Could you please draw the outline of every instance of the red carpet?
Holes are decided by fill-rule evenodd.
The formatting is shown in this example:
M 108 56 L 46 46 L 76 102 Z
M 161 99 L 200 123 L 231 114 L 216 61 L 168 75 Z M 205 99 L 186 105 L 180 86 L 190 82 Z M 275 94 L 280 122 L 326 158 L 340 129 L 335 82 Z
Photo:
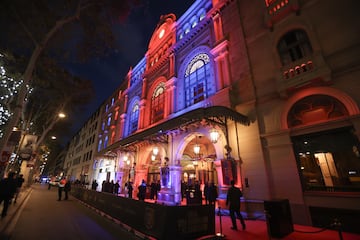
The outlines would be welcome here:
M 226 236 L 222 239 L 235 240 L 274 240 L 278 238 L 269 237 L 267 230 L 267 226 L 265 221 L 261 220 L 246 220 L 246 230 L 244 231 L 240 230 L 241 226 L 239 222 L 238 223 L 239 230 L 235 231 L 231 229 L 231 221 L 229 216 L 221 216 L 222 228 L 222 234 Z M 287 240 L 341 240 L 338 232 L 333 230 L 319 231 L 322 229 L 306 226 L 298 225 L 294 225 L 294 232 L 280 239 Z M 343 240 L 360 240 L 360 235 L 343 232 L 342 237 Z M 221 233 L 220 225 L 219 216 L 216 216 L 216 233 Z

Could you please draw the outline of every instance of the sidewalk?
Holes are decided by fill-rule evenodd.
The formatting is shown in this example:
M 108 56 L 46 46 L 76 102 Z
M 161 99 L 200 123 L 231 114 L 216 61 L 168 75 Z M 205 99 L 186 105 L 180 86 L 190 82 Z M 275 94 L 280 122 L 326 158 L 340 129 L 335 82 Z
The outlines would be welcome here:
M 18 212 L 19 214 L 19 209 L 25 204 L 25 200 L 29 197 L 31 192 L 32 192 L 32 188 L 31 186 L 29 187 L 23 187 L 17 199 L 17 203 L 12 202 L 9 206 L 7 213 L 7 216 L 4 218 L 0 218 L 0 240 L 1 238 L 2 240 L 1 236 L 9 230 L 10 226 L 14 221 L 14 218 L 17 217 Z M 0 207 L 0 211 L 2 211 L 3 204 L 1 204 Z
M 240 230 L 235 231 L 231 229 L 231 221 L 229 216 L 218 216 L 216 213 L 216 224 L 215 233 L 219 234 L 216 236 L 199 238 L 203 240 L 214 239 L 225 239 L 234 240 L 238 239 L 245 240 L 274 240 L 278 238 L 269 237 L 266 221 L 262 220 L 246 220 L 246 231 Z M 280 239 L 287 240 L 360 240 L 360 235 L 348 233 L 341 233 L 341 237 L 338 231 L 330 230 L 325 230 L 307 226 L 295 225 L 294 226 L 294 232 Z M 8 216 L 0 221 L 0 240 L 5 233 L 11 232 L 13 226 L 18 217 L 20 219 L 24 218 L 21 213 L 21 208 L 27 205 L 27 200 L 36 197 L 29 194 L 33 191 L 33 187 L 28 187 L 30 188 L 23 189 L 17 203 L 9 205 Z M 127 223 L 119 223 L 115 218 L 113 222 L 117 223 L 118 227 L 123 227 Z M 109 217 L 94 209 L 93 210 L 103 217 Z M 130 232 L 135 233 L 134 229 L 126 229 Z M 72 201 L 78 201 L 72 197 Z M 149 239 L 145 235 L 143 239 Z M 56 229 L 53 229 L 55 235 L 56 233 Z M 53 218 L 57 218 L 56 213 Z M 67 203 L 71 205 L 71 201 Z M 140 239 L 138 235 L 136 239 Z M 50 228 L 49 231 L 53 231 Z

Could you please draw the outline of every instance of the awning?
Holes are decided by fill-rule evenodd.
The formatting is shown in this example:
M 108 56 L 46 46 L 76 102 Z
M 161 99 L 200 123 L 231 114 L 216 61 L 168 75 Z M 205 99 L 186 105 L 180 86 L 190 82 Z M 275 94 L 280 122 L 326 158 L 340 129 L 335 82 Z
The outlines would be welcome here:
M 247 126 L 250 124 L 249 118 L 243 115 L 238 112 L 226 107 L 222 106 L 214 106 L 210 107 L 204 108 L 199 108 L 188 112 L 152 127 L 136 133 L 118 141 L 102 151 L 100 152 L 105 152 L 111 150 L 123 147 L 125 148 L 130 145 L 140 141 L 143 141 L 149 138 L 167 134 L 167 132 L 189 124 L 202 121 L 204 119 L 214 122 L 222 124 L 227 124 L 227 119 L 234 121 Z

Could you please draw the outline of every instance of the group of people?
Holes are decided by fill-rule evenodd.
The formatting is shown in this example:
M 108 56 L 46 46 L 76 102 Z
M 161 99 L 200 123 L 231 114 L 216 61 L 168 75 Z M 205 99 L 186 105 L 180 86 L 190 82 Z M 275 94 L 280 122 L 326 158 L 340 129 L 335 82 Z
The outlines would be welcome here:
M 210 204 L 214 205 L 218 196 L 217 186 L 215 186 L 214 182 L 208 183 L 207 181 L 204 185 L 203 191 L 201 191 L 201 187 L 199 181 L 194 181 L 194 184 L 189 183 L 187 184 L 186 182 L 182 181 L 181 186 L 182 196 L 183 198 L 187 196 L 187 192 L 193 190 L 194 190 L 195 197 L 195 199 L 196 197 L 201 204 L 204 196 L 205 202 L 206 204 Z
M 229 208 L 230 217 L 232 222 L 232 229 L 237 231 L 236 219 L 239 219 L 243 230 L 247 228 L 243 217 L 240 212 L 240 200 L 243 195 L 240 189 L 235 186 L 235 181 L 231 179 L 231 187 L 229 188 L 227 193 L 226 204 Z M 216 200 L 218 197 L 218 193 L 217 186 L 212 182 L 210 183 L 205 183 L 203 192 L 206 204 L 215 205 Z M 118 182 L 114 184 L 113 181 L 104 181 L 102 185 L 102 191 L 109 192 L 117 194 L 119 189 Z M 147 185 L 144 179 L 138 187 L 138 199 L 143 201 L 146 197 L 146 193 Z M 184 196 L 187 189 L 192 188 L 196 190 L 201 195 L 200 185 L 198 181 L 195 181 L 194 185 L 188 185 L 184 182 L 182 182 L 181 187 Z M 156 199 L 158 191 L 160 191 L 160 182 L 152 182 L 150 186 L 151 190 L 150 195 L 150 199 Z M 133 188 L 131 181 L 125 182 L 125 187 L 127 190 L 129 198 L 132 198 Z M 98 185 L 95 179 L 92 184 L 92 189 L 96 190 Z
M 102 186 L 101 191 L 111 193 L 117 195 L 119 194 L 120 185 L 118 180 L 115 184 L 114 181 L 115 180 L 108 181 L 110 180 L 105 180 L 102 182 Z M 91 189 L 96 190 L 97 186 L 96 180 L 93 180 L 96 182 L 93 182 L 92 187 L 93 188 Z M 94 187 L 96 188 L 94 189 L 93 189 Z M 94 186 L 96 185 L 96 187 Z
M 62 194 L 64 191 L 65 195 L 64 200 L 68 200 L 68 192 L 70 192 L 71 188 L 71 182 L 65 177 L 64 177 L 59 181 L 58 186 L 58 201 L 61 201 L 62 199 Z
M 0 180 L 0 204 L 4 203 L 2 212 L 1 217 L 4 218 L 7 214 L 8 208 L 12 201 L 13 199 L 13 203 L 16 204 L 17 199 L 20 193 L 22 186 L 24 182 L 24 179 L 22 174 L 17 175 L 15 172 L 9 172 L 7 177 Z

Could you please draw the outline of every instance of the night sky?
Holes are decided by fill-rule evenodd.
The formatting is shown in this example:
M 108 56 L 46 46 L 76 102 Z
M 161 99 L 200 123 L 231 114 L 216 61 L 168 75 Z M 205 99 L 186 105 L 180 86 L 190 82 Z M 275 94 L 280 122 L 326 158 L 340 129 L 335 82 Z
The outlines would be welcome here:
M 77 75 L 93 81 L 96 89 L 96 98 L 88 108 L 85 113 L 78 116 L 77 121 L 73 128 L 75 134 L 81 128 L 84 123 L 98 108 L 114 91 L 120 84 L 126 75 L 131 66 L 135 66 L 145 55 L 152 34 L 156 27 L 161 15 L 174 13 L 178 20 L 182 15 L 196 0 L 147 0 L 145 5 L 132 10 L 129 16 L 120 24 L 116 24 L 115 33 L 118 39 L 119 49 L 114 50 L 110 57 L 95 59 L 86 64 L 73 63 L 68 65 L 70 71 Z

